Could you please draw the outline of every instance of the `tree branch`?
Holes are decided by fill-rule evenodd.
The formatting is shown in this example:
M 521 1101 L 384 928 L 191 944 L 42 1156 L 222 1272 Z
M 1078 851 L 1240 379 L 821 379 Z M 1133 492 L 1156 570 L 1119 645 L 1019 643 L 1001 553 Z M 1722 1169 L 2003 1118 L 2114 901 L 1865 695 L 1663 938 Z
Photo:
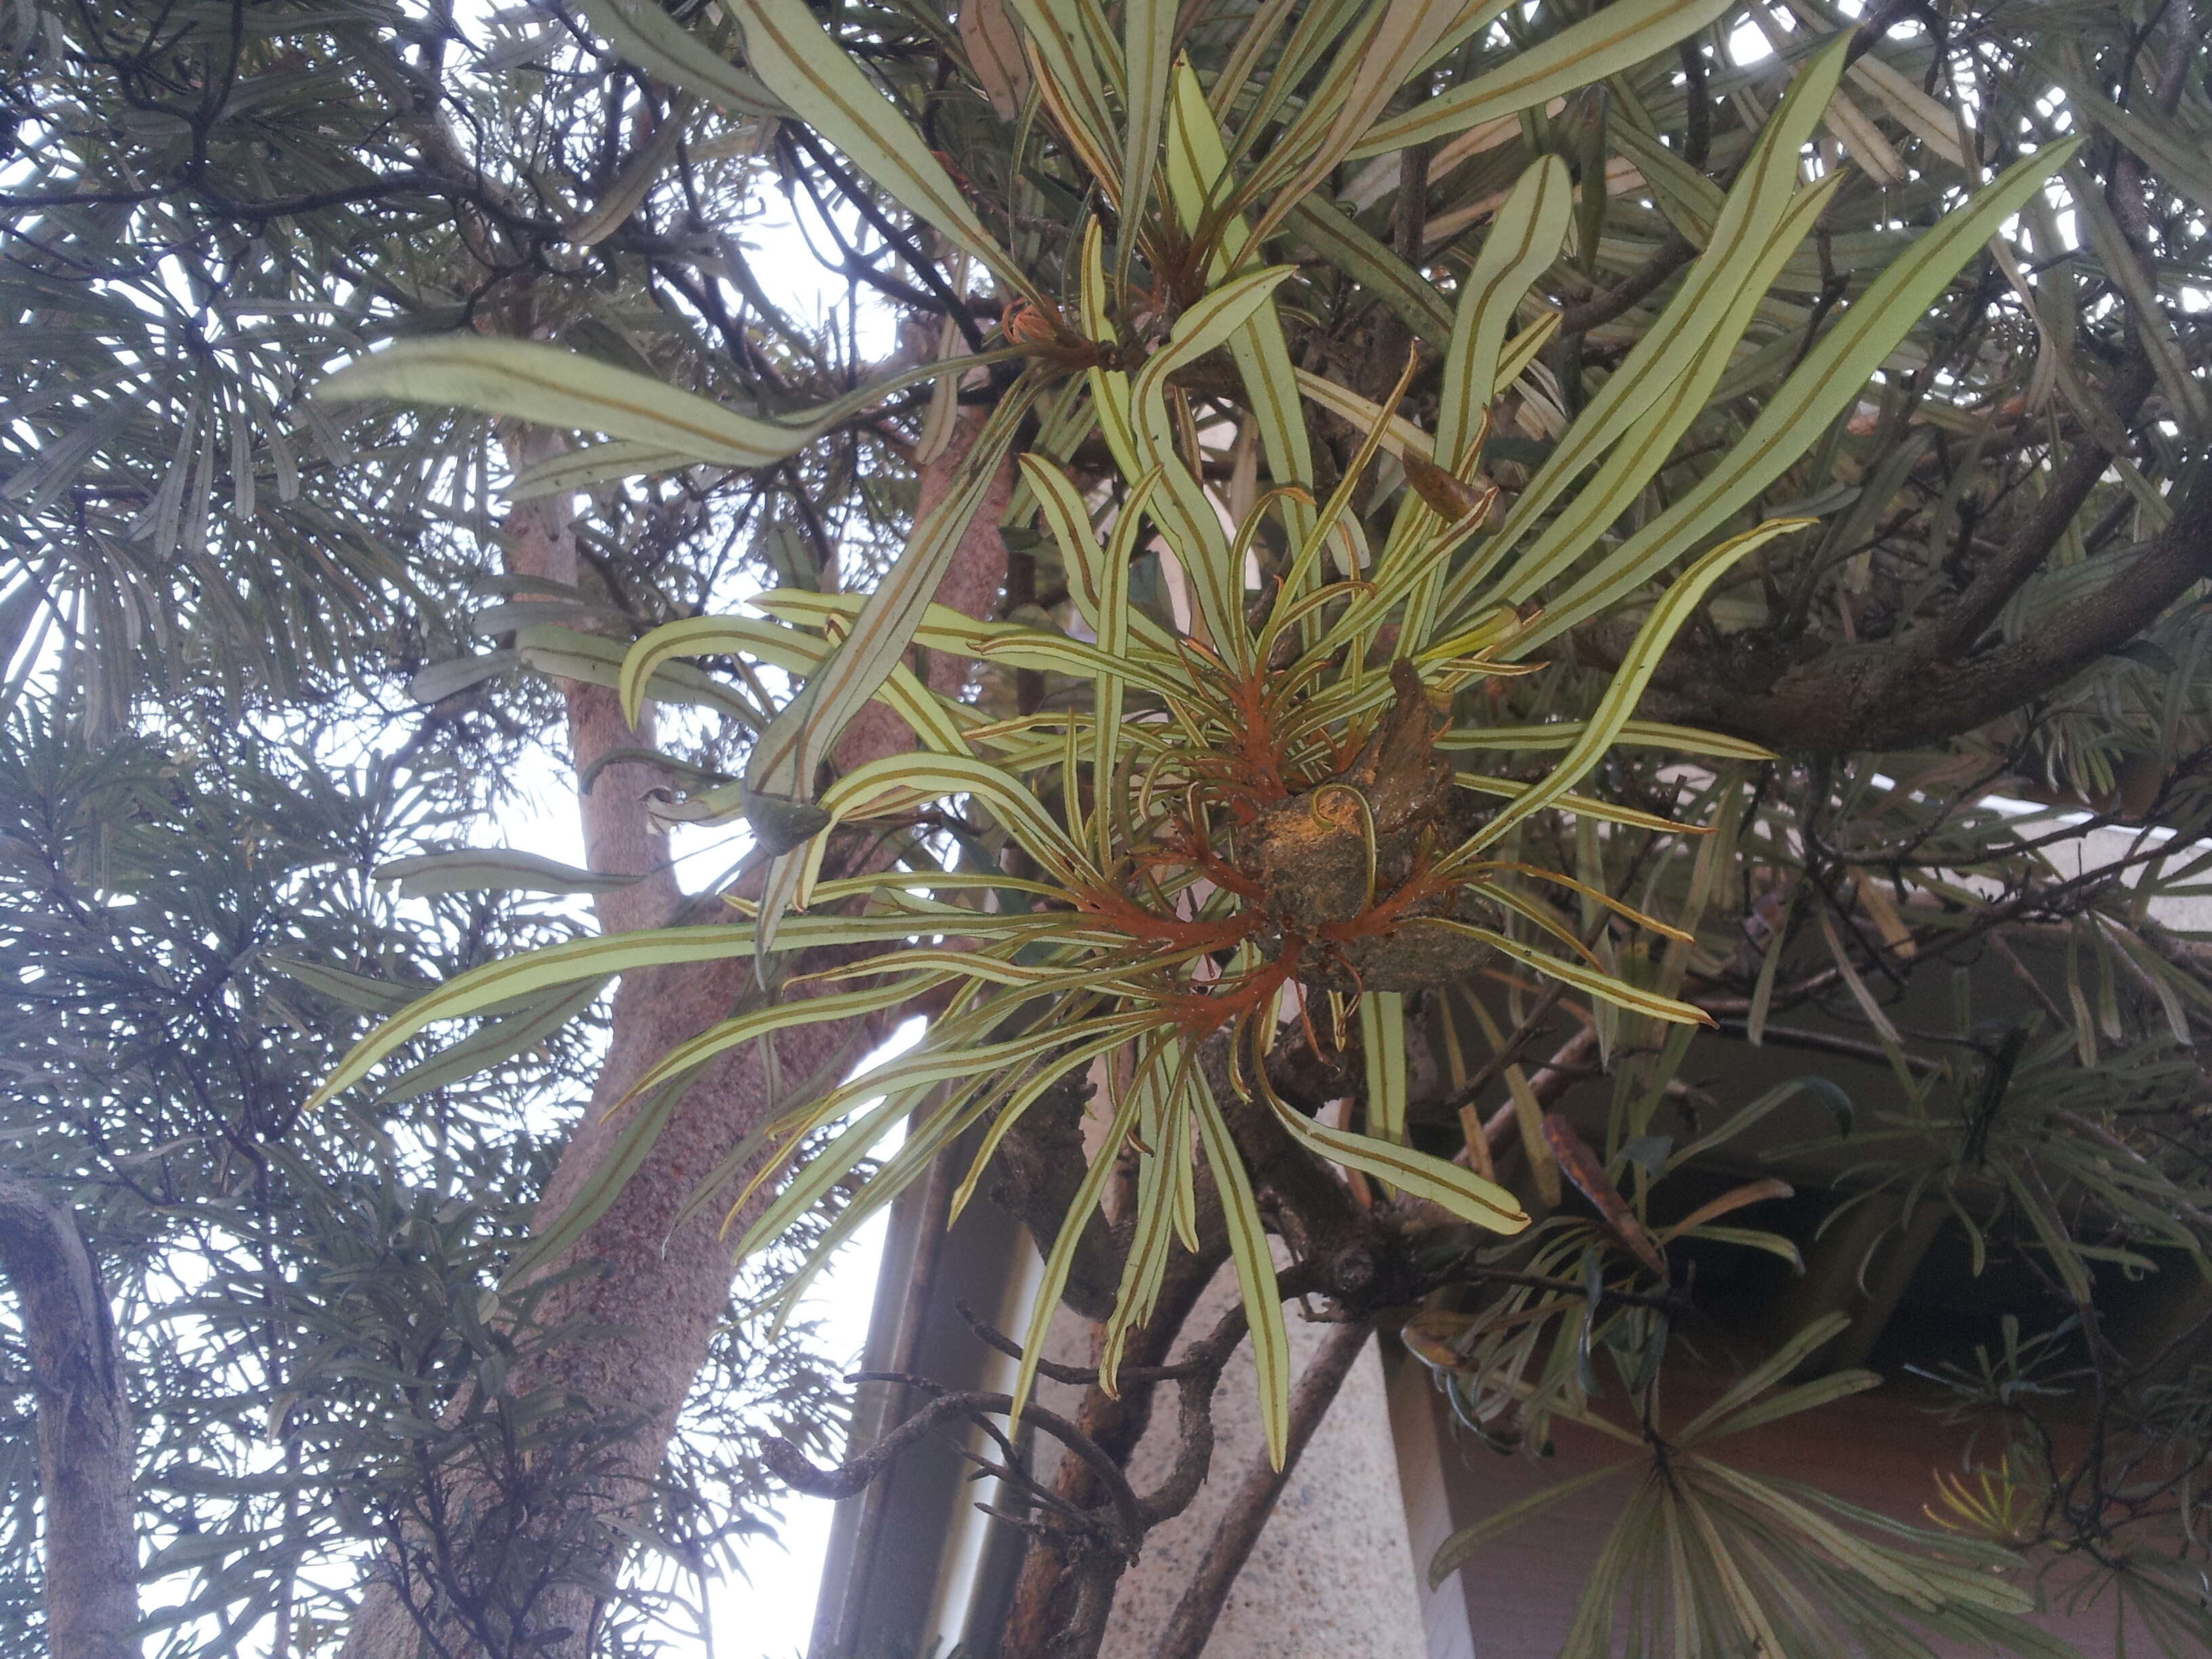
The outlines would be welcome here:
M 1917 647 L 1929 659 L 1962 656 L 1972 648 L 2018 589 L 2043 565 L 2111 465 L 2114 454 L 2107 447 L 2086 435 L 2081 447 L 2053 479 L 2051 489 L 1999 556 L 1984 564 Z M 2111 393 L 2115 424 L 2123 429 L 2141 407 L 2156 381 L 2148 358 L 2135 353 Z
M 796 1490 L 820 1498 L 840 1499 L 853 1497 L 878 1478 L 892 1462 L 941 1425 L 974 1414 L 1009 1414 L 1013 1406 L 1011 1395 L 990 1391 L 941 1394 L 884 1437 L 831 1471 L 817 1468 L 794 1443 L 781 1436 L 767 1436 L 763 1443 L 763 1457 L 780 1479 Z M 1033 1402 L 1024 1407 L 1022 1418 L 1060 1440 L 1096 1474 L 1109 1493 L 1119 1527 L 1118 1544 L 1132 1555 L 1144 1534 L 1145 1522 L 1135 1497 L 1113 1458 L 1074 1425 Z M 916 1379 L 907 1378 L 908 1386 L 927 1386 Z
M 1307 1446 L 1371 1335 L 1371 1325 L 1364 1321 L 1339 1326 L 1330 1332 L 1300 1378 L 1291 1402 L 1284 1466 L 1275 1469 L 1263 1451 L 1237 1484 L 1224 1509 L 1223 1522 L 1209 1545 L 1154 1651 L 1154 1659 L 1200 1659 L 1232 1587 Z
M 1559 332 L 1561 337 L 1586 332 L 1621 315 L 1653 293 L 1669 277 L 1692 262 L 1698 251 L 1677 232 L 1672 232 L 1644 264 L 1610 289 L 1582 303 L 1562 307 Z
M 1787 750 L 1876 751 L 1942 739 L 1977 727 L 2047 693 L 2140 633 L 2194 584 L 2212 576 L 2212 480 L 2200 478 L 2179 501 L 2169 527 L 2130 561 L 2110 560 L 2112 579 L 2066 607 L 2032 635 L 1964 659 L 1941 655 L 1915 633 L 1897 642 L 1837 649 L 1748 684 L 1743 668 L 1692 656 L 1669 666 L 1667 685 L 1647 698 L 1646 714 L 1715 726 Z M 2034 523 L 2039 533 L 2050 519 L 2039 512 Z

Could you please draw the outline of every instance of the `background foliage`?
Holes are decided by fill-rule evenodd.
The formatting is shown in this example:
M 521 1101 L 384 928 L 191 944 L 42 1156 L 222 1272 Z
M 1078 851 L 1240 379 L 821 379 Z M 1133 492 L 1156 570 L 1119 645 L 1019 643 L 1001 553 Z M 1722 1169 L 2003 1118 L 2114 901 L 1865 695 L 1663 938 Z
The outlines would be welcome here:
M 513 896 L 393 901 L 368 878 L 394 857 L 467 839 L 553 714 L 544 673 L 612 677 L 623 647 L 770 583 L 819 599 L 898 591 L 950 519 L 914 520 L 913 477 L 966 403 L 1064 468 L 1080 528 L 1038 520 L 1033 472 L 1006 517 L 1003 617 L 1036 631 L 993 661 L 980 636 L 863 612 L 842 660 L 879 680 L 918 638 L 984 659 L 950 720 L 1048 734 L 1017 759 L 1036 809 L 1079 838 L 1082 770 L 1066 753 L 1119 678 L 1081 658 L 1112 624 L 1091 603 L 1088 520 L 1126 511 L 1153 464 L 1209 487 L 1260 564 L 1320 591 L 1492 483 L 1536 550 L 1492 594 L 1529 671 L 1445 686 L 1458 763 L 1553 799 L 1514 830 L 1516 861 L 1572 876 L 1549 940 L 1527 910 L 1501 924 L 1525 950 L 1571 935 L 1617 988 L 1547 989 L 1517 974 L 1439 972 L 1343 1036 L 1282 1035 L 1284 1074 L 1263 1068 L 1302 1122 L 1317 1103 L 1360 1100 L 1369 1133 L 1501 1176 L 1540 1218 L 1516 1255 L 1472 1237 L 1403 1243 L 1407 1273 L 1338 1303 L 1364 1317 L 1423 1303 L 1410 1343 L 1471 1429 L 1508 1449 L 1611 1408 L 1643 1464 L 1574 1640 L 1601 1651 L 1626 1595 L 1656 1642 L 1704 1653 L 1737 1641 L 1904 1650 L 1909 1625 L 2034 1647 L 2015 1591 L 1984 1592 L 2000 1548 L 2124 1600 L 2172 1653 L 2202 1644 L 2202 1315 L 2148 1353 L 2114 1337 L 2103 1311 L 2133 1277 L 2204 1274 L 2212 1173 L 2197 1047 L 2212 1006 L 2194 910 L 2210 755 L 2198 583 L 2211 523 L 2203 21 L 2176 3 L 1884 8 L 1838 92 L 1781 153 L 1808 219 L 1763 262 L 1698 261 L 1730 225 L 1785 84 L 1855 19 L 1809 0 L 1784 8 L 1476 7 L 1453 21 L 1416 6 L 838 6 L 711 15 L 605 0 L 459 21 L 448 10 L 23 3 L 17 9 L 6 299 L 9 926 L 21 942 L 9 1115 L 19 1167 L 68 1195 L 128 1307 L 147 1424 L 149 1556 L 225 1609 L 234 1639 L 318 1616 L 308 1565 L 379 1536 L 440 1489 L 422 1461 L 507 1456 L 507 1345 L 593 1339 L 479 1319 L 471 1287 L 518 1236 L 546 1163 L 541 1109 L 592 1057 L 573 1031 L 486 1079 L 302 1120 L 298 1104 L 360 1020 L 568 924 Z M 1728 1423 L 1668 1425 L 1662 1392 L 1682 1262 L 1791 1242 L 1674 1200 L 1669 1175 L 1724 1170 L 1948 1209 L 1978 1260 L 2039 1281 L 2050 1315 L 1948 1372 L 1978 1468 L 1931 1504 L 1954 1532 L 1948 1568 L 1925 1540 L 1761 1488 L 1701 1450 Z M 659 635 L 630 676 L 696 710 L 670 738 L 668 817 L 801 841 L 815 763 L 866 686 L 785 701 L 836 606 L 790 598 L 812 645 Z M 440 406 L 362 413 L 301 395 L 333 360 L 395 333 L 552 341 L 714 401 L 712 445 L 369 358 L 356 392 Z M 495 447 L 446 405 L 602 433 L 556 478 L 581 497 L 591 580 L 528 619 L 498 579 Z M 1255 380 L 1276 345 L 1177 359 L 1157 457 L 1094 433 L 1072 381 L 1164 366 L 1245 232 L 1289 267 L 1267 298 L 1301 401 Z M 892 805 L 913 866 L 999 868 L 1024 836 L 1022 804 L 923 775 Z M 742 235 L 747 213 L 779 191 L 848 290 L 822 327 L 764 291 Z M 1723 1079 L 1747 1045 L 1880 1061 L 1895 1085 L 1864 1097 L 1831 1139 L 1808 1085 L 1746 1100 Z M 1553 224 L 1496 315 L 1514 367 L 1482 439 L 1454 313 L 1495 274 L 1500 225 Z M 1223 200 L 1178 198 L 1168 36 L 1212 94 L 1243 230 Z M 577 1534 L 524 1532 L 472 1639 L 494 1651 L 527 1623 L 528 1585 L 605 1554 L 587 1506 Z M 1629 686 L 1678 556 L 1757 522 L 1815 522 L 1742 553 Z M 710 1450 L 673 1462 L 665 1528 L 697 1544 L 749 1522 L 748 1468 Z M 1734 754 L 1601 744 L 1562 782 L 1540 723 L 1630 714 L 1718 729 Z M 2085 140 L 2049 188 L 1972 227 L 1971 191 L 2069 133 Z M 1356 680 L 1413 637 L 1408 612 L 1374 609 L 1326 672 Z M 1191 626 L 1158 560 L 1123 565 L 1131 629 Z M 1787 463 L 1700 519 L 1745 435 L 1784 432 Z M 1285 1212 L 1250 1139 L 1206 1148 L 1260 1170 L 1240 1253 L 1258 1328 L 1259 1210 Z M 757 33 L 875 100 L 871 131 L 840 120 Z M 803 1364 L 732 1352 L 775 1410 L 818 1400 Z M 1571 1073 L 1597 1069 L 1610 1109 L 1579 1130 L 1544 1115 Z M 1340 493 L 1341 554 L 1298 558 L 1312 512 Z M 27 1606 L 34 1528 L 17 1465 L 12 1547 Z M 1810 1407 L 1863 1383 L 1851 1370 L 1744 1411 Z M 1214 646 L 1243 623 L 1243 569 L 1201 617 Z M 863 362 L 864 311 L 905 320 L 889 361 Z M 1959 237 L 1922 295 L 1875 287 Z M 1484 104 L 1530 64 L 1567 63 L 1538 97 Z M 1647 31 L 1612 57 L 1574 55 L 1592 22 Z M 674 637 L 706 642 L 714 679 L 679 680 Z M 270 951 L 369 977 L 272 977 Z M 1862 364 L 1840 345 L 1872 315 L 1893 331 Z M 957 353 L 1018 348 L 932 383 L 917 372 Z M 1609 894 L 1688 935 L 1638 930 L 1603 908 Z M 1701 1010 L 1714 1032 L 1669 1024 L 1661 999 Z

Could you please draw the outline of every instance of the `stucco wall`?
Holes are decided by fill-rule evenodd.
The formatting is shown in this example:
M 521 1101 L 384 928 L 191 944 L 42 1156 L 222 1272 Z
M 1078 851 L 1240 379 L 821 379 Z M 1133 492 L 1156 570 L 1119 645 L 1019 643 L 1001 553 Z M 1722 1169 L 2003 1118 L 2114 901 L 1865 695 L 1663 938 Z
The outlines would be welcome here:
M 1424 1659 L 1431 1652 L 1420 1613 L 1422 1595 L 1409 1540 L 1382 1366 L 1371 1341 L 1312 1440 L 1235 1587 L 1206 1653 L 1206 1659 L 1285 1659 L 1285 1656 L 1328 1655 L 1329 1659 Z M 1118 1596 L 1103 1652 L 1111 1659 L 1150 1653 L 1218 1523 L 1230 1489 L 1264 1452 L 1249 1344 L 1225 1370 L 1213 1401 L 1217 1444 L 1210 1480 L 1188 1511 L 1153 1533 Z M 1173 1451 L 1175 1413 L 1161 1411 L 1131 1464 L 1132 1482 L 1140 1492 L 1158 1483 Z M 1331 1328 L 1302 1321 L 1294 1304 L 1286 1309 L 1295 1375 Z M 1186 1328 L 1205 1331 L 1237 1295 L 1233 1273 L 1224 1269 Z M 1080 1325 L 1066 1320 L 1055 1332 L 1054 1355 L 1073 1363 L 1088 1363 L 1088 1337 Z

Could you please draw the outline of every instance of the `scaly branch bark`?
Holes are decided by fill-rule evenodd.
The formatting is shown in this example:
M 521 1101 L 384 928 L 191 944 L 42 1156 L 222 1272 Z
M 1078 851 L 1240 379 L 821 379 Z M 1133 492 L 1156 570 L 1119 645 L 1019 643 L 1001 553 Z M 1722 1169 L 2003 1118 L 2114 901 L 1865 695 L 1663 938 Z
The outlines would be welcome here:
M 1938 649 L 1944 630 L 1911 631 L 1895 643 L 1844 647 L 1782 670 L 1761 685 L 1699 654 L 1686 654 L 1645 703 L 1646 714 L 1731 731 L 1785 750 L 1882 751 L 1967 732 L 2050 692 L 2141 632 L 2197 582 L 2212 577 L 2212 481 L 2200 480 L 2178 501 L 2172 522 L 2141 554 L 2106 562 L 2115 568 L 2109 580 L 2026 636 L 1973 655 L 1948 656 Z

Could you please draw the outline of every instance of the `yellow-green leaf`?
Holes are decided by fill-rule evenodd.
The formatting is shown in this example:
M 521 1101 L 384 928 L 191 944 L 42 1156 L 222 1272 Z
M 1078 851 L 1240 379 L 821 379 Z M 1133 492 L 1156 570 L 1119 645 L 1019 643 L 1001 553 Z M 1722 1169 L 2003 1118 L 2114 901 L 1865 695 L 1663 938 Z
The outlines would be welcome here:
M 1496 931 L 1467 924 L 1453 924 L 1458 930 L 1482 939 L 1502 953 L 1612 1005 L 1674 1024 L 1712 1025 L 1711 1017 L 1693 1006 L 1643 988 L 1571 959 L 1551 957 Z
M 1084 1231 L 1100 1202 L 1108 1179 L 1138 1119 L 1139 1095 L 1133 1090 L 1122 1101 L 1075 1193 L 1046 1260 L 1043 1273 L 1035 1297 L 1012 1396 L 1010 1420 L 1017 1422 L 1032 1392 L 1054 1314 L 1059 1304 Z
M 1530 1220 L 1510 1190 L 1447 1161 L 1370 1136 L 1325 1127 L 1270 1096 L 1270 1104 L 1286 1131 L 1322 1158 L 1378 1178 L 1400 1189 L 1434 1202 L 1461 1218 L 1494 1232 L 1510 1235 L 1523 1231 Z
M 859 59 L 825 33 L 802 0 L 726 0 L 726 9 L 740 26 L 753 70 L 813 127 L 846 155 L 870 180 L 1036 302 L 1024 271 L 994 240 L 922 137 L 860 66 Z
M 790 673 L 810 674 L 830 654 L 830 641 L 775 623 L 745 617 L 688 618 L 655 629 L 633 645 L 623 658 L 617 684 L 627 719 L 635 726 L 647 701 L 659 695 L 655 684 L 673 660 L 686 656 L 733 654 L 751 657 Z M 901 663 L 873 695 L 900 715 L 926 746 L 943 754 L 969 752 L 963 725 L 975 716 L 948 702 Z M 808 596 L 850 599 L 849 608 L 833 612 L 843 617 L 858 610 L 858 596 Z
M 747 924 L 645 930 L 592 937 L 516 954 L 462 973 L 414 1000 L 357 1042 L 311 1097 L 309 1109 L 319 1106 L 366 1076 L 376 1065 L 426 1026 L 441 1020 L 466 1017 L 550 989 L 646 967 L 723 959 L 752 950 L 756 929 Z M 897 940 L 936 933 L 982 936 L 1035 930 L 1037 919 L 1025 915 L 993 915 L 948 906 L 916 905 L 893 915 L 805 917 L 786 922 L 785 949 Z
M 1763 745 L 1723 734 L 1662 722 L 1632 720 L 1624 724 L 1613 741 L 1620 745 L 1662 748 L 1719 757 L 1764 762 L 1778 757 Z M 1443 751 L 1567 748 L 1579 738 L 1585 722 L 1572 720 L 1533 725 L 1455 728 L 1440 735 L 1436 746 Z
M 1557 258 L 1573 213 L 1573 183 L 1567 164 L 1557 155 L 1545 155 L 1522 174 L 1500 210 L 1460 293 L 1440 395 L 1435 447 L 1436 465 L 1462 477 L 1470 459 L 1464 448 L 1484 428 L 1484 412 L 1493 398 L 1501 350 L 1516 308 L 1534 280 Z
M 1264 1436 L 1273 1467 L 1281 1468 L 1286 1458 L 1290 1404 L 1290 1365 L 1287 1340 L 1272 1255 L 1245 1164 L 1201 1072 L 1193 1067 L 1192 1108 L 1198 1133 L 1218 1192 L 1253 1348 Z
M 1040 380 L 1026 375 L 1003 396 L 959 468 L 945 498 L 916 523 L 904 550 L 864 604 L 849 632 L 757 741 L 745 775 L 749 818 L 765 837 L 772 830 L 752 812 L 757 802 L 803 801 L 810 795 L 816 772 L 846 724 L 891 676 L 1013 441 L 1022 420 L 1042 388 Z
M 1377 125 L 1347 151 L 1352 158 L 1381 154 L 1450 135 L 1487 120 L 1540 106 L 1552 98 L 1632 68 L 1716 21 L 1729 10 L 1734 0 L 1619 0 L 1510 58 L 1501 66 Z
M 325 401 L 377 398 L 465 408 L 553 428 L 595 431 L 693 460 L 741 467 L 768 465 L 795 453 L 824 429 L 822 423 L 775 422 L 744 416 L 645 375 L 557 347 L 526 340 L 458 336 L 404 341 L 356 361 L 319 384 L 314 395 Z
M 1270 472 L 1278 485 L 1310 485 L 1315 476 L 1309 436 L 1299 404 L 1295 371 L 1272 295 L 1231 337 L 1231 348 L 1247 392 Z M 1226 151 L 1206 97 L 1187 59 L 1177 59 L 1168 131 L 1168 181 L 1181 222 L 1187 232 L 1198 230 L 1212 193 L 1229 167 Z M 1213 281 L 1224 279 L 1247 252 L 1250 234 L 1242 217 L 1233 217 L 1223 227 L 1209 268 Z M 1284 524 L 1293 544 L 1302 541 L 1311 527 L 1312 508 L 1296 498 L 1284 499 Z
M 1494 843 L 1516 824 L 1555 802 L 1600 761 L 1627 723 L 1672 639 L 1715 582 L 1745 556 L 1778 536 L 1814 525 L 1817 520 L 1773 520 L 1717 546 L 1685 572 L 1645 618 L 1592 716 L 1568 751 L 1540 783 L 1523 793 L 1462 845 L 1462 854 Z
M 1405 1139 L 1407 1093 L 1404 998 L 1399 992 L 1371 992 L 1360 994 L 1358 1011 L 1365 1076 L 1367 1125 L 1370 1134 L 1385 1142 L 1401 1145 Z
M 792 112 L 758 76 L 730 63 L 668 14 L 658 0 L 576 0 L 577 9 L 626 63 L 738 113 L 773 120 L 785 118 Z
M 1803 454 L 1831 422 L 1859 397 L 1867 381 L 1974 252 L 2075 153 L 2081 141 L 2070 138 L 2019 161 L 1958 210 L 1944 215 L 1886 269 L 1819 342 L 1722 460 L 1678 500 L 1550 603 L 1539 623 L 1510 649 L 1518 655 L 1617 601 L 1718 527 Z

